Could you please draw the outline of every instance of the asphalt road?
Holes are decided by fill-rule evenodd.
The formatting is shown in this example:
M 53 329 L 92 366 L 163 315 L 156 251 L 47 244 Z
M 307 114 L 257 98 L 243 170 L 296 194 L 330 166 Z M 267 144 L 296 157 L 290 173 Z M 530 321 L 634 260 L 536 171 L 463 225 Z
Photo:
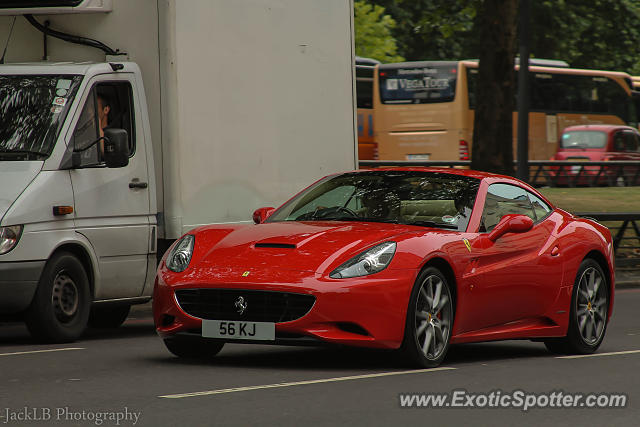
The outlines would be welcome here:
M 208 361 L 188 362 L 171 356 L 155 334 L 149 310 L 137 309 L 123 327 L 114 331 L 89 331 L 84 339 L 71 345 L 40 345 L 31 341 L 23 325 L 12 323 L 0 324 L 0 425 L 98 425 L 96 417 L 103 421 L 101 425 L 173 426 L 260 425 L 441 425 L 585 425 L 636 426 L 640 415 L 640 289 L 617 290 L 614 315 L 603 344 L 596 356 L 570 359 L 553 357 L 540 343 L 524 341 L 459 345 L 452 347 L 442 369 L 409 371 L 389 353 L 350 349 L 285 347 L 250 345 L 227 345 L 218 356 Z M 517 408 L 400 408 L 400 393 L 450 393 L 459 388 L 478 393 L 500 390 L 504 395 L 518 389 L 526 393 L 558 392 L 585 394 L 603 392 L 625 393 L 628 397 L 627 407 L 614 409 L 588 408 L 563 409 L 555 408 L 522 410 Z

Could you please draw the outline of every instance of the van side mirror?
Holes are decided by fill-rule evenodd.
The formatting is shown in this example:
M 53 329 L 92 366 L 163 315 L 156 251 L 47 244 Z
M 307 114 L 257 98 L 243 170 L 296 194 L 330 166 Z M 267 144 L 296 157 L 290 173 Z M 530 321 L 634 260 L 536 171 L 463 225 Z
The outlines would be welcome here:
M 255 210 L 253 214 L 253 220 L 255 224 L 259 224 L 264 222 L 275 210 L 275 208 L 271 207 L 263 207 Z
M 488 236 L 489 240 L 494 242 L 503 235 L 509 233 L 521 233 L 529 231 L 533 228 L 533 221 L 529 216 L 518 214 L 509 214 L 503 216 L 498 224 L 493 229 Z
M 119 168 L 127 166 L 129 162 L 129 155 L 128 134 L 126 130 L 117 128 L 104 128 L 104 157 L 105 163 L 108 168 Z

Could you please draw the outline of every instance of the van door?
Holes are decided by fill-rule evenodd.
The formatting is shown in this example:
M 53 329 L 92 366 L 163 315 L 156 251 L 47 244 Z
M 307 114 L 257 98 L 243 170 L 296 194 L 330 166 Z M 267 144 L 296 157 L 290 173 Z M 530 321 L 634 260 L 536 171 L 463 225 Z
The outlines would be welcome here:
M 98 260 L 94 296 L 95 300 L 140 296 L 143 290 L 147 272 L 150 232 L 150 202 L 144 136 L 136 124 L 136 115 L 142 114 L 133 83 L 133 75 L 120 74 L 101 78 L 90 83 L 82 101 L 84 106 L 79 112 L 70 143 L 79 158 L 75 158 L 74 167 L 70 172 L 75 200 L 76 230 L 88 238 L 92 245 Z M 102 158 L 104 150 L 101 138 L 105 127 L 125 129 L 128 133 L 130 153 L 129 165 L 121 168 L 107 168 Z

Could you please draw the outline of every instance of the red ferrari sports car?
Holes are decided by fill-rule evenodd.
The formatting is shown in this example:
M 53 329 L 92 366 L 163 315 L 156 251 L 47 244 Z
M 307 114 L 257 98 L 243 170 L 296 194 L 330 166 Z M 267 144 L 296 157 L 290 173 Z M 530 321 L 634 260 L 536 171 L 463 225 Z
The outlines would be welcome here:
M 527 338 L 542 341 L 552 352 L 591 353 L 601 345 L 612 309 L 614 285 L 613 246 L 609 229 L 591 220 L 576 217 L 555 207 L 532 187 L 513 178 L 474 171 L 418 168 L 353 171 L 322 178 L 277 209 L 261 208 L 254 213 L 254 224 L 213 225 L 196 228 L 179 239 L 166 253 L 156 276 L 153 307 L 155 324 L 169 351 L 180 357 L 200 357 L 216 355 L 226 342 L 292 344 L 323 343 L 402 350 L 416 366 L 431 367 L 441 364 L 451 343 Z

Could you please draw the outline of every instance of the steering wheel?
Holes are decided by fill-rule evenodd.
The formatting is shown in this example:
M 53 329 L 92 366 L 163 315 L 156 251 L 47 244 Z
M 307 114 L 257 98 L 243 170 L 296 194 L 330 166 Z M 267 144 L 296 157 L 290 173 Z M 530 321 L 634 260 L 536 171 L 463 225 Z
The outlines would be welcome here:
M 304 214 L 295 219 L 297 220 L 318 219 L 328 218 L 333 216 L 338 213 L 346 214 L 350 217 L 358 219 L 359 215 L 350 209 L 345 207 L 339 206 L 334 207 L 326 208 L 319 207 L 315 211 Z

